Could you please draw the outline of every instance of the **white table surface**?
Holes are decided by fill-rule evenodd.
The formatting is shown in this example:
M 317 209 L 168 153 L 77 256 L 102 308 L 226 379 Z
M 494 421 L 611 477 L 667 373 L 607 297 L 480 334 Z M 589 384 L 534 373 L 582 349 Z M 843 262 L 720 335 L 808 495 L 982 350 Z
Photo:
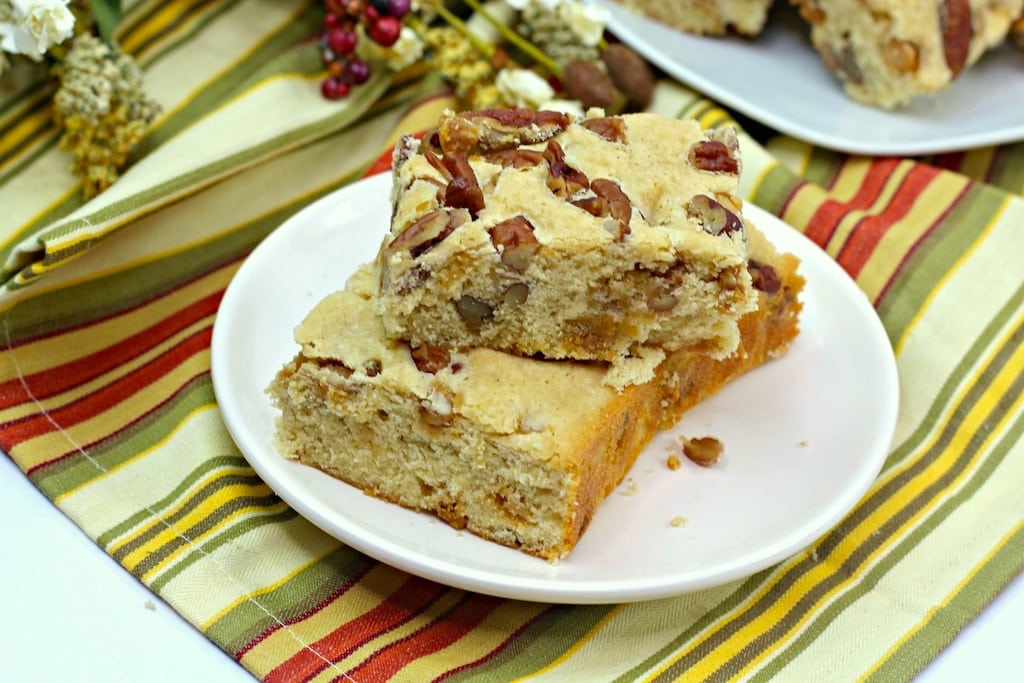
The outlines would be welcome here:
M 0 453 L 0 581 L 3 613 L 0 622 L 0 657 L 4 680 L 10 683 L 33 683 L 40 681 L 181 683 L 180 681 L 229 683 L 254 680 L 250 675 L 102 551 L 39 492 L 6 456 Z M 964 682 L 1009 683 L 1024 681 L 1024 578 L 1020 577 L 917 678 L 924 683 Z

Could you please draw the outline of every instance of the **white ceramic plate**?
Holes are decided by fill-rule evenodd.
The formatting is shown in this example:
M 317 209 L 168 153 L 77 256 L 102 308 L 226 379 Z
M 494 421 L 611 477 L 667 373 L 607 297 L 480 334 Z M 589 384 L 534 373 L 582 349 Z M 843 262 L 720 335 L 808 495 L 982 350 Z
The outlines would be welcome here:
M 584 536 L 569 558 L 555 565 L 455 530 L 434 518 L 376 500 L 322 472 L 279 457 L 271 443 L 275 412 L 264 392 L 277 370 L 298 351 L 291 331 L 320 298 L 341 287 L 357 265 L 373 258 L 389 217 L 389 177 L 381 175 L 329 195 L 294 216 L 257 247 L 233 279 L 219 309 L 212 342 L 213 381 L 223 418 L 245 456 L 272 489 L 312 522 L 344 542 L 390 565 L 446 584 L 504 597 L 567 603 L 607 603 L 656 598 L 704 588 L 748 575 L 798 552 L 831 528 L 862 497 L 881 467 L 892 437 L 897 409 L 897 378 L 890 344 L 868 300 L 835 262 L 799 233 L 751 205 L 749 215 L 779 247 L 801 256 L 807 281 L 802 333 L 786 355 L 744 376 L 689 413 L 673 431 L 659 435 L 641 455 L 625 482 L 603 503 Z M 688 463 L 673 472 L 665 466 L 668 452 L 679 452 L 678 435 L 713 435 L 725 443 L 726 453 L 714 467 L 705 469 Z
M 682 33 L 623 9 L 610 0 L 590 0 L 611 12 L 610 30 L 667 73 L 709 97 L 780 132 L 834 150 L 873 155 L 914 155 L 966 149 L 1024 139 L 1024 55 L 1007 44 L 985 55 L 948 88 L 916 100 L 905 110 L 887 111 L 858 104 L 846 96 L 810 44 L 807 27 L 789 6 L 776 6 L 763 34 L 755 39 L 702 37 Z

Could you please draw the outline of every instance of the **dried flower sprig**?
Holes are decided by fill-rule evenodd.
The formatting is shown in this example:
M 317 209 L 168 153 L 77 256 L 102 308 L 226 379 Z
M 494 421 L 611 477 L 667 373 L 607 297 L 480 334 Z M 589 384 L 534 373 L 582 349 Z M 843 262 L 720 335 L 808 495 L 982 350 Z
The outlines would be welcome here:
M 161 108 L 144 92 L 141 72 L 132 58 L 117 47 L 113 35 L 121 15 L 121 0 L 0 0 L 0 77 L 12 59 L 22 58 L 49 64 L 58 86 L 52 102 L 53 118 L 60 131 L 59 146 L 71 154 L 73 171 L 81 178 L 84 198 L 89 199 L 113 184 L 126 164 L 131 152 L 145 135 Z
M 111 46 L 89 33 L 77 35 L 65 56 L 53 69 L 61 85 L 54 97 L 54 119 L 62 131 L 59 145 L 72 154 L 73 169 L 82 179 L 84 196 L 88 199 L 101 192 L 116 181 L 131 152 L 143 137 L 160 110 L 158 104 L 147 96 L 143 89 L 141 72 L 133 60 L 118 48 Z

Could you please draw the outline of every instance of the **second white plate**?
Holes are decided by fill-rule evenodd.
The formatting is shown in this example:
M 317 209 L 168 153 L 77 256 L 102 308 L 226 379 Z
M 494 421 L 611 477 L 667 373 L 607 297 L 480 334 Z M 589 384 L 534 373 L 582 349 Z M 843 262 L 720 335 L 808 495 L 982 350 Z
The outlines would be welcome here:
M 557 566 L 455 530 L 435 518 L 380 501 L 315 469 L 283 459 L 272 445 L 276 412 L 264 391 L 279 368 L 298 351 L 291 330 L 322 297 L 340 287 L 359 264 L 372 259 L 388 224 L 390 177 L 383 175 L 353 185 L 317 201 L 282 225 L 251 254 L 230 284 L 217 314 L 212 345 L 213 382 L 224 420 L 248 461 L 274 491 L 316 525 L 358 550 L 408 572 L 454 586 L 505 597 L 566 603 L 609 603 L 664 597 L 716 585 L 754 573 L 804 548 L 837 523 L 865 493 L 883 464 L 895 426 L 898 390 L 894 358 L 884 330 L 865 296 L 830 257 L 778 219 L 748 204 L 747 214 L 780 248 L 799 255 L 807 282 L 801 334 L 786 355 L 745 375 L 685 415 L 676 427 L 659 435 L 641 455 L 624 483 L 603 503 L 578 546 Z M 668 452 L 679 452 L 679 436 L 713 435 L 725 443 L 726 455 L 713 467 L 705 469 L 689 463 L 674 472 L 665 465 Z
M 788 7 L 775 9 L 762 35 L 749 41 L 736 36 L 706 37 L 686 34 L 635 14 L 608 0 L 589 0 L 609 11 L 612 32 L 670 75 L 716 101 L 782 133 L 834 150 L 871 155 L 920 155 L 1024 140 L 1024 54 L 1007 45 L 991 51 L 948 88 L 916 100 L 907 109 L 888 111 L 859 104 L 845 95 L 838 82 L 826 69 L 807 37 L 808 29 Z

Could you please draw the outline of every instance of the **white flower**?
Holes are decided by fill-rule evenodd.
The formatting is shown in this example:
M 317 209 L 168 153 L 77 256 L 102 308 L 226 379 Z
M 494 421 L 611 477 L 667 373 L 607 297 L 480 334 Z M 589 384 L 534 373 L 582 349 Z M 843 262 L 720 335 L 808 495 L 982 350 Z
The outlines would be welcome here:
M 495 78 L 495 85 L 504 100 L 510 104 L 520 107 L 537 108 L 554 97 L 555 93 L 549 83 L 537 74 L 530 70 L 518 68 L 506 68 L 499 71 Z
M 10 4 L 13 9 L 10 22 L 0 23 L 0 48 L 7 52 L 25 55 L 38 61 L 52 46 L 62 42 L 72 35 L 74 24 L 74 16 L 67 7 L 68 0 L 10 0 Z
M 398 71 L 420 60 L 424 52 L 424 44 L 415 31 L 407 26 L 403 26 L 400 32 L 398 40 L 390 47 L 383 47 L 371 40 L 362 38 L 359 40 L 360 50 L 367 60 L 385 62 L 390 70 Z
M 516 10 L 521 11 L 525 9 L 532 4 L 536 4 L 548 10 L 553 10 L 558 6 L 563 3 L 563 0 L 505 0 L 506 4 Z M 568 2 L 572 0 L 564 0 Z
M 558 111 L 580 118 L 584 115 L 580 102 L 575 100 L 556 99 L 554 90 L 547 81 L 533 71 L 517 68 L 504 68 L 495 76 L 495 85 L 504 100 L 511 105 L 536 109 Z
M 584 45 L 595 46 L 601 39 L 609 17 L 608 12 L 603 8 L 591 5 L 584 5 L 579 2 L 570 1 L 561 3 L 558 7 L 558 13 L 561 19 L 566 22 L 573 34 L 577 36 Z
M 585 114 L 583 110 L 581 102 L 577 100 L 559 99 L 552 99 L 542 103 L 536 108 L 546 110 L 555 111 L 567 114 L 575 118 L 580 119 L 584 118 Z

